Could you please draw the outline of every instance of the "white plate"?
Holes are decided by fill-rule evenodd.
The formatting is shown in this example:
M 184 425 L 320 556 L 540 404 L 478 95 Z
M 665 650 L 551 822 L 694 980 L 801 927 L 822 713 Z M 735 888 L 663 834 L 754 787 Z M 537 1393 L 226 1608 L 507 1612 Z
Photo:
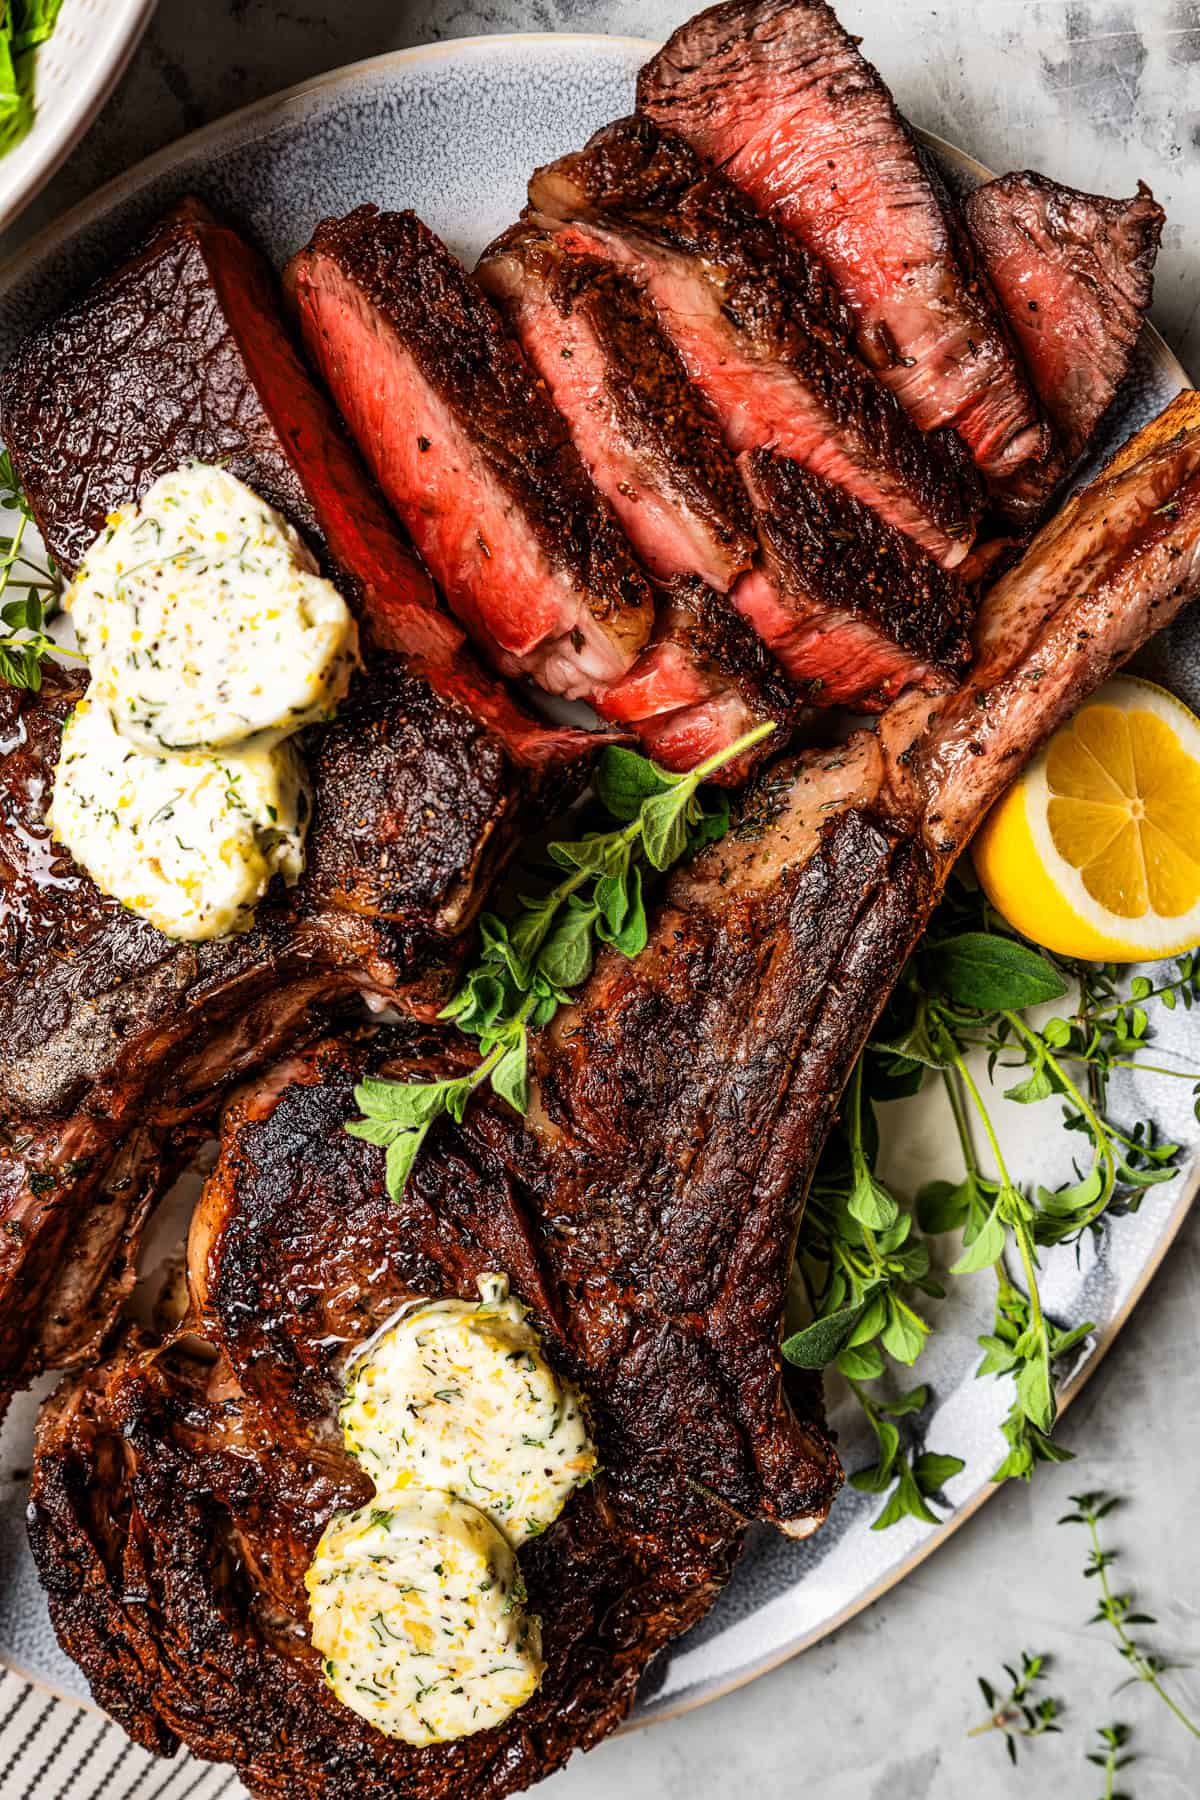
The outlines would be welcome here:
M 49 180 L 99 114 L 125 68 L 154 11 L 156 0 L 64 0 L 54 34 L 37 52 L 35 67 L 35 116 L 29 132 L 0 161 L 0 231 L 8 226 Z
M 639 40 L 561 35 L 467 40 L 391 55 L 329 75 L 239 113 L 161 153 L 69 214 L 0 274 L 0 360 L 38 317 L 112 262 L 118 246 L 191 187 L 252 232 L 278 265 L 306 240 L 317 219 L 371 199 L 386 207 L 412 206 L 469 259 L 518 213 L 532 167 L 579 144 L 592 130 L 630 108 L 635 71 L 653 47 Z M 998 1427 L 1009 1401 L 1005 1384 L 973 1379 L 977 1335 L 990 1324 L 991 1284 L 981 1276 L 960 1283 L 938 1312 L 939 1329 L 919 1368 L 938 1402 L 926 1434 L 929 1448 L 966 1457 L 967 1468 L 950 1484 L 951 1516 L 936 1530 L 912 1521 L 880 1535 L 869 1528 L 879 1503 L 846 1487 L 825 1530 L 800 1546 L 765 1531 L 754 1534 L 735 1578 L 709 1618 L 650 1669 L 636 1718 L 643 1721 L 701 1703 L 765 1670 L 825 1634 L 896 1582 L 986 1498 L 1001 1448 Z M 1045 1288 L 1052 1313 L 1063 1322 L 1097 1321 L 1066 1388 L 1071 1399 L 1103 1355 L 1171 1242 L 1196 1187 L 1198 1135 L 1186 1084 L 1129 1078 L 1113 1096 L 1123 1118 L 1153 1117 L 1189 1150 L 1178 1180 L 1150 1190 L 1138 1215 L 1114 1221 L 1100 1241 L 1048 1257 Z M 16 1407 L 0 1444 L 0 1656 L 62 1692 L 85 1698 L 80 1674 L 57 1650 L 24 1542 L 24 1483 L 11 1472 L 28 1466 L 32 1405 Z M 950 1123 L 933 1092 L 887 1110 L 887 1173 L 905 1189 L 958 1166 Z M 1158 411 L 1188 380 L 1155 333 L 1146 333 L 1134 371 L 1107 425 L 1110 445 Z M 1053 1103 L 1022 1110 L 999 1104 L 1016 1171 L 1050 1182 L 1069 1176 L 1069 1153 Z M 1197 706 L 1200 698 L 1200 631 L 1187 620 L 1153 647 L 1148 666 Z M 833 1416 L 848 1469 L 871 1461 L 857 1414 L 833 1393 Z M 1194 1014 L 1164 1014 L 1158 1049 L 1200 1056 Z M 971 186 L 986 172 L 962 154 L 932 140 L 952 181 Z

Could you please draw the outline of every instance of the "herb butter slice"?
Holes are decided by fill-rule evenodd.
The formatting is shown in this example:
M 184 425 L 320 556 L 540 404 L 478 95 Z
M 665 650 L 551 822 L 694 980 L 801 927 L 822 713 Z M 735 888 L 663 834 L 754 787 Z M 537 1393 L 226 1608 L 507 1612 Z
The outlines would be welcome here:
M 263 749 L 330 715 L 344 696 L 358 661 L 358 631 L 342 597 L 319 573 L 311 553 L 284 518 L 224 468 L 192 463 L 160 477 L 137 503 L 113 513 L 84 560 L 64 600 L 93 675 L 93 697 L 104 702 L 119 733 L 142 750 L 183 752 L 251 744 Z
M 275 874 L 292 886 L 302 873 L 310 802 L 302 762 L 290 745 L 215 753 L 152 755 L 136 749 L 114 731 L 107 709 L 88 692 L 65 722 L 49 817 L 54 836 L 89 873 L 98 887 L 173 938 L 201 941 L 249 928 L 255 907 Z
M 502 1536 L 482 1513 L 445 1493 L 416 1492 L 402 1497 L 382 1496 L 370 1505 L 335 1517 L 324 1531 L 306 1575 L 312 1642 L 322 1657 L 326 1681 L 341 1701 L 381 1732 L 419 1746 L 458 1738 L 501 1723 L 535 1693 L 542 1674 L 538 1621 L 526 1614 L 515 1557 Z
M 480 1277 L 480 1302 L 446 1299 L 418 1303 L 369 1344 L 350 1369 L 340 1416 L 345 1444 L 382 1490 L 442 1489 L 462 1497 L 487 1515 L 514 1547 L 545 1530 L 559 1514 L 573 1490 L 596 1472 L 596 1459 L 577 1391 L 551 1369 L 523 1305 L 511 1295 L 505 1275 L 491 1274 Z

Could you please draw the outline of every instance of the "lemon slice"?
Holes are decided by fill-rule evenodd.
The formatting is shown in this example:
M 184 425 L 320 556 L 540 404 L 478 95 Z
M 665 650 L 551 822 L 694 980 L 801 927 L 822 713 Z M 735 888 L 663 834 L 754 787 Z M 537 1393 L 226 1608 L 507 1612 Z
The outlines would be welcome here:
M 1131 676 L 1113 678 L 1055 733 L 1044 750 L 990 813 L 971 847 L 975 869 L 988 898 L 1009 923 L 1036 942 L 1063 955 L 1101 961 L 1149 960 L 1177 953 L 1200 943 L 1200 720 L 1167 691 Z

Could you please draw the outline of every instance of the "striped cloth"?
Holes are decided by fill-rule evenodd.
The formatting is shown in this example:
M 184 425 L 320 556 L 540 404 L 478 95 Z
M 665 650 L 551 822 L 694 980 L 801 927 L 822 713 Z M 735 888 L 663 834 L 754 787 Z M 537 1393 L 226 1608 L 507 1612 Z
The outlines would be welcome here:
M 182 1753 L 169 1760 L 153 1757 L 134 1745 L 115 1724 L 23 1680 L 9 1670 L 0 1670 L 0 1800 L 153 1800 L 248 1800 L 244 1790 L 230 1769 L 200 1762 Z

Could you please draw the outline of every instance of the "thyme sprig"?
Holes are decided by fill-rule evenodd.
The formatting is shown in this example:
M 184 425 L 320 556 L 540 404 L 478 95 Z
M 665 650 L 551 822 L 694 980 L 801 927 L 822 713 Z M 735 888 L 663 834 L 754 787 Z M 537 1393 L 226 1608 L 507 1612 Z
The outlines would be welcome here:
M 1131 1800 L 1131 1796 L 1123 1790 L 1118 1790 L 1115 1784 L 1118 1772 L 1134 1762 L 1137 1757 L 1126 1748 L 1132 1735 L 1130 1729 L 1126 1724 L 1116 1723 L 1097 1728 L 1103 1749 L 1087 1752 L 1087 1761 L 1103 1770 L 1105 1778 L 1105 1790 L 1098 1800 Z
M 1019 1670 L 1006 1663 L 1003 1670 L 1009 1681 L 1008 1692 L 1002 1695 L 995 1685 L 984 1677 L 976 1677 L 989 1712 L 989 1717 L 969 1730 L 968 1737 L 978 1737 L 996 1730 L 1002 1733 L 1009 1759 L 1015 1765 L 1018 1760 L 1018 1741 L 1032 1741 L 1043 1735 L 1060 1733 L 1058 1721 L 1062 1713 L 1062 1702 L 1049 1695 L 1035 1700 L 1033 1690 L 1045 1682 L 1050 1664 L 1049 1656 L 1022 1652 Z
M 1118 1651 L 1131 1670 L 1127 1684 L 1140 1681 L 1150 1689 L 1191 1736 L 1200 1740 L 1200 1727 L 1163 1685 L 1161 1676 L 1181 1666 L 1148 1649 L 1133 1636 L 1130 1628 L 1157 1624 L 1154 1616 L 1141 1610 L 1132 1592 L 1115 1590 L 1109 1574 L 1120 1553 L 1102 1546 L 1099 1525 L 1122 1503 L 1118 1497 L 1099 1491 L 1091 1491 L 1069 1496 L 1074 1510 L 1062 1517 L 1058 1523 L 1084 1526 L 1089 1536 L 1089 1556 L 1083 1575 L 1098 1582 L 1101 1601 L 1088 1623 L 1108 1625 L 1114 1635 Z
M 37 691 L 41 685 L 43 660 L 52 650 L 69 657 L 76 654 L 58 646 L 44 629 L 58 609 L 63 580 L 49 554 L 39 560 L 22 547 L 27 528 L 33 521 L 33 513 L 22 490 L 7 452 L 0 454 L 0 508 L 18 515 L 12 535 L 0 536 L 0 666 L 0 680 L 10 686 Z
M 479 1041 L 480 1062 L 463 1077 L 424 1083 L 367 1079 L 354 1090 L 361 1116 L 346 1124 L 349 1134 L 386 1149 L 386 1178 L 390 1197 L 400 1200 L 422 1142 L 436 1119 L 446 1114 L 460 1122 L 474 1094 L 486 1084 L 520 1114 L 527 1110 L 529 1095 L 529 1032 L 547 1024 L 589 975 L 599 947 L 605 944 L 632 958 L 648 943 L 645 886 L 677 863 L 724 835 L 729 826 L 729 804 L 723 790 L 702 794 L 703 782 L 765 739 L 776 727 L 766 722 L 684 775 L 673 774 L 638 753 L 613 745 L 605 749 L 598 762 L 594 791 L 601 808 L 618 825 L 547 845 L 550 863 L 563 877 L 541 893 L 522 893 L 508 919 L 486 913 L 480 920 L 480 951 L 441 1016 Z

